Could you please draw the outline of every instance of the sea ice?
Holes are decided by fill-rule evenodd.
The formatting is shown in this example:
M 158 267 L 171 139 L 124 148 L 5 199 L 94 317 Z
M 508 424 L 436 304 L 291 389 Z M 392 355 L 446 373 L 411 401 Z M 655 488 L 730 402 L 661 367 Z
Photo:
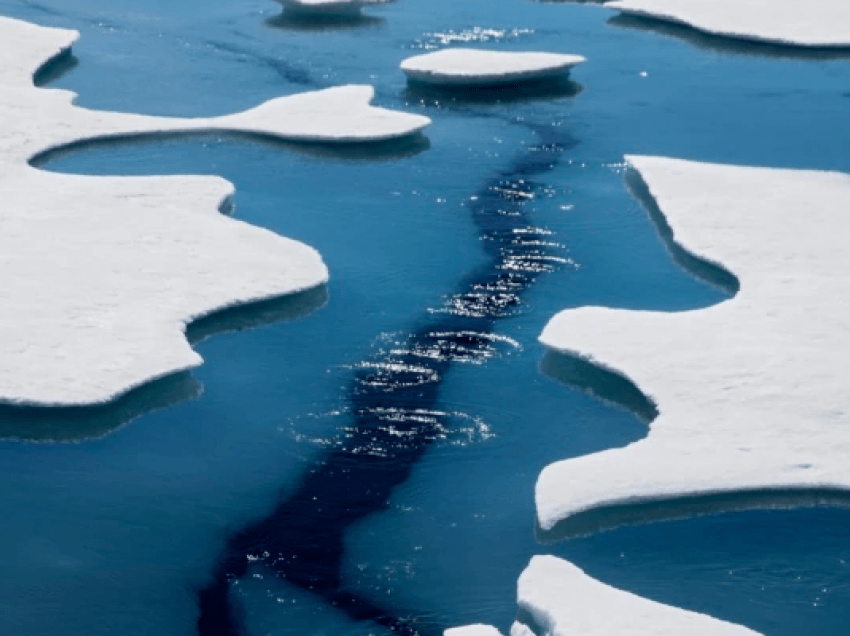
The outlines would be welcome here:
M 188 322 L 219 309 L 300 291 L 321 284 L 329 276 L 320 255 L 308 246 L 227 217 L 217 211 L 233 192 L 232 184 L 217 177 L 92 177 L 46 173 L 27 164 L 38 153 L 84 140 L 185 131 L 232 131 L 297 141 L 354 142 L 391 139 L 417 132 L 430 122 L 427 118 L 371 107 L 372 87 L 347 86 L 275 99 L 243 113 L 212 118 L 184 119 L 93 111 L 73 106 L 74 92 L 34 87 L 32 74 L 49 59 L 66 53 L 79 34 L 0 17 L 0 229 L 0 306 L 0 355 L 4 361 L 0 376 L 0 402 L 34 405 L 82 405 L 106 402 L 143 383 L 202 363 L 183 336 Z
M 535 556 L 520 577 L 518 584 L 518 605 L 520 610 L 532 618 L 539 633 L 549 636 L 684 636 L 756 636 L 756 632 L 742 626 L 726 622 L 701 614 L 658 603 L 606 585 L 590 577 L 572 563 L 550 556 Z
M 401 64 L 401 69 L 409 78 L 420 82 L 439 85 L 472 86 L 506 84 L 550 78 L 563 74 L 573 67 L 585 61 L 582 56 L 535 52 L 507 52 L 460 48 L 450 48 L 405 59 Z
M 547 532 L 557 526 L 564 533 L 586 532 L 589 518 L 602 527 L 633 520 L 679 516 L 706 510 L 780 506 L 834 499 L 850 486 L 850 400 L 844 375 L 850 347 L 846 273 L 850 267 L 846 238 L 850 223 L 850 176 L 840 173 L 718 165 L 655 157 L 626 157 L 643 179 L 660 212 L 651 210 L 660 231 L 696 257 L 728 268 L 741 282 L 737 296 L 706 309 L 676 313 L 619 310 L 591 307 L 561 312 L 549 322 L 539 339 L 548 347 L 587 359 L 599 367 L 627 375 L 661 412 L 651 424 L 648 437 L 629 446 L 555 463 L 544 469 L 535 488 L 539 527 Z M 669 501 L 686 497 L 671 507 Z
M 609 586 L 590 577 L 573 564 L 552 556 L 534 556 L 519 578 L 517 596 L 521 619 L 513 624 L 510 631 L 510 636 L 532 636 L 536 633 L 542 636 L 683 636 L 757 636 L 757 633 L 745 627 L 652 601 Z M 445 636 L 494 636 L 499 633 L 492 627 L 476 625 L 465 628 L 456 628 L 445 632 Z
M 444 636 L 501 636 L 501 633 L 493 626 L 481 624 L 476 624 L 448 629 L 444 631 Z
M 604 5 L 624 13 L 655 18 L 686 25 L 711 34 L 747 40 L 810 47 L 850 47 L 850 3 L 845 0 L 723 0 L 617 0 Z

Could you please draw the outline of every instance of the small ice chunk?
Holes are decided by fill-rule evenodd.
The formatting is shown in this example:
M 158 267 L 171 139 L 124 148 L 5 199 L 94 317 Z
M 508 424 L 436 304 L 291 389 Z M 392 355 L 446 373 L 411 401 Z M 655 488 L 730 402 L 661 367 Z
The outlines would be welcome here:
M 537 52 L 508 52 L 461 48 L 450 48 L 409 58 L 403 61 L 400 67 L 409 79 L 437 85 L 473 86 L 507 84 L 552 78 L 566 73 L 573 67 L 585 61 L 582 56 Z
M 534 620 L 539 633 L 551 636 L 756 636 L 757 633 L 745 627 L 652 601 L 606 585 L 586 575 L 582 570 L 570 563 L 552 556 L 535 556 L 520 577 L 518 585 L 518 606 Z M 528 627 L 511 632 L 511 636 L 525 636 L 532 631 Z

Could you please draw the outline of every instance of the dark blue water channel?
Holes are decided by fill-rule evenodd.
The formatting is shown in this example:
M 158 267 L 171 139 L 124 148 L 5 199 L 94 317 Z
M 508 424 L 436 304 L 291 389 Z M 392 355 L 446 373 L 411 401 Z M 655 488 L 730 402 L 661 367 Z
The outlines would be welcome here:
M 152 386 L 110 409 L 53 413 L 0 410 L 0 435 L 43 443 L 2 442 L 0 503 L 7 512 L 0 534 L 0 630 L 9 634 L 197 634 L 199 619 L 205 634 L 223 634 L 238 622 L 248 634 L 360 634 L 407 630 L 428 634 L 465 622 L 491 622 L 505 630 L 514 616 L 516 578 L 532 554 L 553 553 L 570 559 L 603 581 L 661 601 L 745 624 L 772 636 L 844 633 L 850 606 L 850 512 L 830 509 L 738 513 L 626 528 L 544 547 L 534 540 L 533 484 L 546 463 L 629 443 L 646 434 L 641 419 L 565 385 L 535 339 L 549 317 L 563 308 L 591 304 L 676 311 L 721 302 L 725 294 L 690 277 L 674 264 L 623 183 L 622 154 L 642 153 L 735 163 L 850 170 L 850 60 L 845 56 L 804 56 L 764 47 L 743 47 L 650 23 L 616 20 L 599 6 L 502 0 L 403 0 L 354 23 L 307 24 L 282 16 L 274 2 L 46 1 L 37 3 L 0 0 L 0 13 L 82 30 L 72 69 L 51 81 L 80 93 L 79 103 L 89 107 L 191 116 L 229 112 L 277 95 L 348 82 L 375 84 L 380 104 L 431 115 L 428 143 L 345 153 L 211 137 L 96 146 L 50 157 L 45 169 L 84 174 L 218 174 L 237 184 L 234 216 L 308 243 L 322 252 L 333 277 L 325 290 L 197 323 L 190 334 L 207 363 L 198 371 Z M 409 90 L 396 66 L 401 59 L 427 48 L 458 44 L 582 53 L 590 61 L 555 89 L 473 98 Z

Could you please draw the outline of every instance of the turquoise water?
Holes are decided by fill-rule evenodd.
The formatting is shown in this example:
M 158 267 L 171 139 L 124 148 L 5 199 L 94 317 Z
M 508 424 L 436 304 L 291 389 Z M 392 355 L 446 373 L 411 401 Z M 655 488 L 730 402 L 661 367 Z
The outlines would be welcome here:
M 254 319 L 250 312 L 206 327 L 217 334 L 197 344 L 206 365 L 111 412 L 43 414 L 0 411 L 3 437 L 77 440 L 66 444 L 0 442 L 0 504 L 8 513 L 0 531 L 0 632 L 11 634 L 194 634 L 198 613 L 197 591 L 208 584 L 231 536 L 265 517 L 320 465 L 357 418 L 352 400 L 362 368 L 416 342 L 431 324 L 466 324 L 455 308 L 465 285 L 493 264 L 477 215 L 492 188 L 515 188 L 546 140 L 559 140 L 552 166 L 527 179 L 535 198 L 521 208 L 521 220 L 545 231 L 558 260 L 523 287 L 520 305 L 474 325 L 499 338 L 491 349 L 443 372 L 434 405 L 443 426 L 409 467 L 409 478 L 392 492 L 387 508 L 345 527 L 340 573 L 345 587 L 391 616 L 414 618 L 424 631 L 479 620 L 507 628 L 514 614 L 516 578 L 533 553 L 566 556 L 603 581 L 654 599 L 736 621 L 773 636 L 845 633 L 850 603 L 850 512 L 830 509 L 736 513 L 618 530 L 545 547 L 533 539 L 533 484 L 541 468 L 551 461 L 627 444 L 646 435 L 646 426 L 632 414 L 601 403 L 545 374 L 537 335 L 550 316 L 564 308 L 591 304 L 676 311 L 718 303 L 725 295 L 676 268 L 623 183 L 622 154 L 656 154 L 729 163 L 850 170 L 850 58 L 795 57 L 782 50 L 746 47 L 623 21 L 605 23 L 611 13 L 597 6 L 499 0 L 463 2 L 402 0 L 357 23 L 313 28 L 284 19 L 273 2 L 47 1 L 36 3 L 0 0 L 0 13 L 80 30 L 76 67 L 51 84 L 75 90 L 86 107 L 186 116 L 219 114 L 248 107 L 270 97 L 348 82 L 375 84 L 380 105 L 428 114 L 434 121 L 425 144 L 377 153 L 329 153 L 213 137 L 98 146 L 48 159 L 45 169 L 84 174 L 219 174 L 237 185 L 235 216 L 308 243 L 322 252 L 333 277 L 325 291 L 268 309 L 258 329 L 226 331 Z M 428 47 L 465 41 L 507 49 L 538 49 L 583 54 L 590 60 L 573 73 L 573 83 L 552 94 L 467 102 L 407 90 L 398 61 Z M 382 628 L 355 620 L 257 564 L 233 592 L 251 634 L 378 633 Z

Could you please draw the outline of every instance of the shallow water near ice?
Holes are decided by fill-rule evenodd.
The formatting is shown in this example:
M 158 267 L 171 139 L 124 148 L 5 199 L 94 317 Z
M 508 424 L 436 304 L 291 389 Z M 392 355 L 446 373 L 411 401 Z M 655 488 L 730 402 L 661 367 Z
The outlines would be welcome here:
M 409 620 L 427 633 L 461 623 L 487 621 L 506 629 L 514 615 L 516 578 L 533 553 L 561 554 L 607 583 L 659 600 L 744 624 L 772 636 L 843 633 L 850 596 L 850 512 L 824 509 L 748 512 L 627 528 L 545 547 L 534 541 L 533 484 L 547 462 L 629 443 L 646 434 L 644 422 L 561 382 L 535 339 L 549 317 L 565 307 L 589 304 L 677 311 L 721 302 L 725 295 L 677 268 L 623 183 L 622 154 L 659 154 L 710 161 L 850 171 L 849 59 L 798 58 L 786 51 L 732 45 L 606 21 L 610 13 L 596 6 L 497 0 L 402 0 L 355 21 L 308 23 L 283 16 L 275 2 L 45 1 L 37 3 L 0 0 L 2 14 L 82 30 L 74 67 L 50 84 L 75 90 L 86 107 L 189 116 L 218 114 L 245 108 L 270 97 L 347 82 L 373 83 L 379 105 L 424 113 L 434 120 L 424 142 L 371 152 L 304 148 L 209 136 L 90 146 L 47 158 L 43 169 L 84 174 L 218 174 L 236 183 L 234 216 L 302 241 L 320 250 L 332 274 L 327 290 L 293 307 L 276 307 L 256 329 L 227 332 L 246 323 L 235 320 L 209 328 L 217 334 L 196 344 L 206 365 L 138 400 L 138 416 L 73 414 L 33 433 L 32 414 L 0 410 L 0 433 L 6 438 L 58 438 L 75 444 L 0 442 L 0 503 L 8 512 L 0 534 L 0 631 L 14 635 L 69 634 L 196 634 L 198 591 L 208 586 L 233 536 L 268 517 L 279 502 L 296 501 L 304 476 L 321 468 L 357 422 L 358 378 L 400 379 L 383 365 L 400 351 L 440 355 L 438 391 L 427 405 L 410 397 L 402 407 L 438 424 L 404 468 L 406 481 L 391 491 L 388 507 L 345 525 L 338 572 L 343 588 L 388 616 Z M 481 97 L 409 90 L 397 65 L 403 58 L 449 43 L 582 54 L 589 61 L 555 89 Z M 281 577 L 261 554 L 230 593 L 252 634 L 376 634 L 381 631 Z M 518 292 L 521 302 L 476 320 L 460 311 L 476 305 L 464 291 L 491 275 L 503 252 L 478 221 L 490 215 L 508 224 L 495 229 L 534 228 L 542 267 Z M 467 351 L 423 348 L 433 324 L 457 335 L 473 320 L 478 331 Z M 338 525 L 327 510 L 313 521 L 320 549 L 323 529 Z M 501 306 L 493 289 L 475 298 Z

